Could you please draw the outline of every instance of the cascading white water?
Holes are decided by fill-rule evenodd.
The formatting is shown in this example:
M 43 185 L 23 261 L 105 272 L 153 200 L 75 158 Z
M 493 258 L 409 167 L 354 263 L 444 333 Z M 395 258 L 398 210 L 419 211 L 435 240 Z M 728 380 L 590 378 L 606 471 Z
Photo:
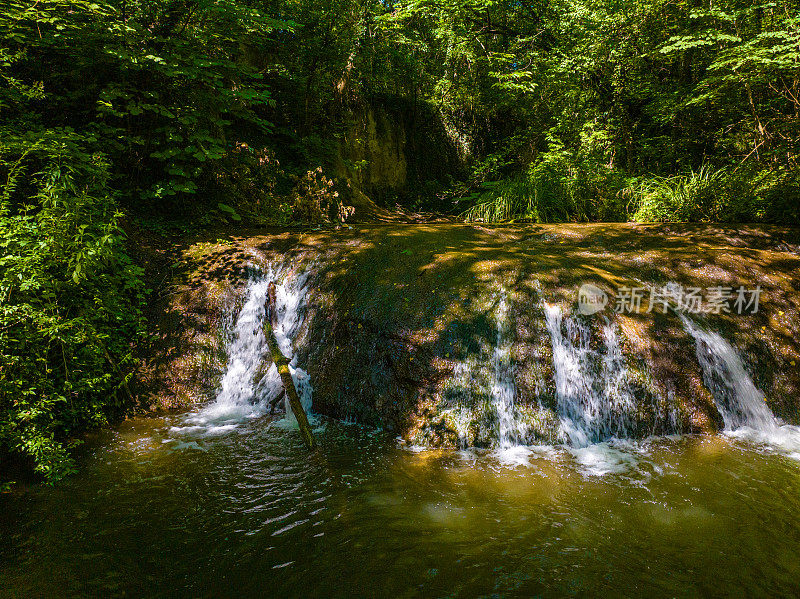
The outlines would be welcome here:
M 510 308 L 505 291 L 501 291 L 495 314 L 496 328 L 496 341 L 493 353 L 494 379 L 492 386 L 492 402 L 496 412 L 498 421 L 498 443 L 500 447 L 509 447 L 518 443 L 519 424 L 515 415 L 515 404 L 516 390 L 511 355 L 512 343 L 509 316 Z
M 248 283 L 245 294 L 245 301 L 236 319 L 231 341 L 227 349 L 227 367 L 222 379 L 215 401 L 206 406 L 198 412 L 190 414 L 186 420 L 188 424 L 204 428 L 211 432 L 221 432 L 233 428 L 240 422 L 248 418 L 257 417 L 263 413 L 263 407 L 256 399 L 253 381 L 265 351 L 265 341 L 261 326 L 265 313 L 265 301 L 267 293 L 268 280 L 254 277 Z
M 605 352 L 601 357 L 591 346 L 591 329 L 577 318 L 564 317 L 561 306 L 544 304 L 546 326 L 551 338 L 557 403 L 562 433 L 572 447 L 583 447 L 613 437 L 627 437 L 631 428 L 630 422 L 635 409 L 635 403 L 630 388 L 627 372 L 615 328 L 608 322 L 603 329 Z
M 764 394 L 757 388 L 745 369 L 743 361 L 736 350 L 718 333 L 704 330 L 683 314 L 679 314 L 685 329 L 695 340 L 697 358 L 702 370 L 704 382 L 713 395 L 717 407 L 724 421 L 724 431 L 730 435 L 769 445 L 800 460 L 800 427 L 784 424 L 774 416 L 766 403 Z
M 311 410 L 313 389 L 310 378 L 306 371 L 298 366 L 293 343 L 305 319 L 306 300 L 310 270 L 294 276 L 281 277 L 279 272 L 273 273 L 270 268 L 270 275 L 276 282 L 276 304 L 278 325 L 274 328 L 275 337 L 282 352 L 290 361 L 289 369 L 304 409 L 308 415 Z M 257 386 L 266 403 L 279 394 L 283 386 L 274 363 Z M 297 423 L 286 397 L 284 401 L 287 422 Z M 283 278 L 282 284 L 277 282 Z
M 582 327 L 576 327 L 572 319 L 567 321 L 568 326 L 567 337 L 563 333 L 563 315 L 560 306 L 546 304 L 544 308 L 546 325 L 551 338 L 558 410 L 561 421 L 561 429 L 571 444 L 580 447 L 588 445 L 590 440 L 585 425 L 586 418 L 589 413 L 588 407 L 596 402 L 596 395 L 593 390 L 587 362 L 588 346 L 588 332 Z
M 283 389 L 280 377 L 273 363 L 257 381 L 263 364 L 271 358 L 262 328 L 265 315 L 265 304 L 269 282 L 276 281 L 276 304 L 278 325 L 273 329 L 281 351 L 290 359 L 290 371 L 305 410 L 310 412 L 313 389 L 308 374 L 298 366 L 293 344 L 304 318 L 308 271 L 296 276 L 270 266 L 266 274 L 258 272 L 252 276 L 246 287 L 244 303 L 236 319 L 232 339 L 227 349 L 228 361 L 215 401 L 187 418 L 188 428 L 201 427 L 212 433 L 223 432 L 250 418 L 259 417 L 265 413 L 269 404 Z M 295 420 L 287 402 L 286 419 L 290 424 Z
M 605 351 L 603 358 L 602 372 L 604 384 L 603 393 L 603 406 L 601 424 L 603 426 L 602 435 L 606 437 L 614 435 L 625 435 L 629 433 L 631 428 L 631 418 L 636 409 L 628 372 L 616 328 L 613 324 L 607 321 L 603 328 Z
M 744 365 L 733 347 L 718 333 L 705 331 L 698 327 L 686 315 L 680 314 L 685 328 L 695 339 L 697 357 L 702 369 L 704 381 L 714 397 L 724 421 L 725 430 L 730 431 L 746 426 L 756 429 L 768 429 L 776 424 L 776 419 L 766 404 L 764 395 L 755 385 L 745 370 Z

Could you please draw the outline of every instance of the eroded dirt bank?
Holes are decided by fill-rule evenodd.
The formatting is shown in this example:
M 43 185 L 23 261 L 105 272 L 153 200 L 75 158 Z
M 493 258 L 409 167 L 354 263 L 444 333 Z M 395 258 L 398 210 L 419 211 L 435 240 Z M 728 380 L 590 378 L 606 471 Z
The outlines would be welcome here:
M 647 311 L 647 295 L 641 313 L 614 314 L 614 298 L 620 288 L 676 283 L 685 287 L 761 287 L 760 306 L 756 314 L 719 313 L 696 316 L 706 326 L 721 333 L 742 354 L 751 375 L 776 415 L 791 423 L 800 424 L 800 330 L 800 230 L 759 226 L 649 225 L 530 225 L 495 227 L 454 224 L 381 224 L 320 231 L 255 231 L 185 240 L 173 256 L 174 267 L 154 306 L 153 333 L 137 388 L 155 409 L 177 408 L 211 397 L 225 361 L 224 320 L 240 298 L 249 265 L 278 261 L 313 270 L 307 323 L 299 354 L 314 383 L 314 411 L 335 417 L 390 428 L 408 438 L 441 445 L 488 444 L 497 419 L 489 408 L 493 373 L 492 352 L 496 344 L 498 297 L 507 301 L 516 402 L 523 418 L 527 418 L 530 441 L 549 439 L 553 432 L 556 405 L 552 345 L 544 319 L 544 305 L 560 305 L 566 317 L 576 313 L 577 288 L 588 282 L 609 293 L 611 305 L 601 313 L 580 318 L 591 332 L 609 325 L 617 327 L 624 358 L 640 408 L 637 435 L 667 432 L 658 412 L 670 402 L 683 432 L 714 430 L 722 423 L 698 367 L 694 344 L 673 312 Z M 469 422 L 453 422 L 456 406 L 470 409 Z

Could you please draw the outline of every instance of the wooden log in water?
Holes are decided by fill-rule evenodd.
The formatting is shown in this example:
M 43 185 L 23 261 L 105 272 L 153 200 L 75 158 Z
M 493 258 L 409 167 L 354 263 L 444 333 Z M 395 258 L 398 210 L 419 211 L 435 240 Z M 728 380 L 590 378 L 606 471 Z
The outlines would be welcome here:
M 270 415 L 274 414 L 277 405 L 285 396 L 285 389 L 282 389 L 278 395 L 274 399 L 269 402 L 270 408 Z
M 316 446 L 312 430 L 294 384 L 289 368 L 289 361 L 283 354 L 275 337 L 273 327 L 277 322 L 277 315 L 275 301 L 275 284 L 271 281 L 268 288 L 267 307 L 267 316 L 264 320 L 264 332 L 272 357 L 282 381 L 286 395 L 289 400 L 289 404 L 296 419 L 305 444 L 310 450 Z

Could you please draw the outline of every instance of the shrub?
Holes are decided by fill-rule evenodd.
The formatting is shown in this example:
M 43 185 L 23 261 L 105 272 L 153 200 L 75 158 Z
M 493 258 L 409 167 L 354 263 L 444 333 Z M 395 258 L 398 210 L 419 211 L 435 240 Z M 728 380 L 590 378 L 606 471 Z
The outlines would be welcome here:
M 131 344 L 141 330 L 140 308 L 143 297 L 141 270 L 133 265 L 124 250 L 120 214 L 108 186 L 109 168 L 103 156 L 86 151 L 83 140 L 68 130 L 48 132 L 33 144 L 20 139 L 0 150 L 0 167 L 5 181 L 0 198 L 0 380 L 0 453 L 15 453 L 31 458 L 37 471 L 52 482 L 74 469 L 68 451 L 72 434 L 101 423 L 131 400 L 123 391 L 131 371 L 132 355 Z M 25 173 L 39 169 L 31 178 Z
M 286 177 L 273 151 L 265 147 L 254 147 L 242 142 L 236 142 L 217 166 L 214 194 L 224 203 L 218 204 L 223 213 L 214 215 L 225 220 L 239 221 L 238 214 L 250 221 L 260 224 L 286 224 L 292 212 L 288 197 L 277 193 L 277 187 Z M 236 207 L 236 211 L 230 208 L 229 204 Z
M 704 166 L 698 172 L 693 171 L 688 174 L 653 178 L 642 183 L 639 190 L 639 206 L 634 216 L 634 220 L 648 222 L 717 220 L 715 217 L 718 211 L 718 200 L 720 191 L 724 186 L 724 171 Z
M 628 182 L 622 174 L 594 161 L 586 160 L 580 161 L 564 150 L 555 149 L 544 154 L 524 172 L 499 181 L 484 183 L 479 192 L 465 199 L 475 203 L 461 214 L 466 221 L 507 222 L 518 220 L 538 222 L 561 222 L 599 220 L 618 220 L 627 218 L 626 203 L 623 192 Z
M 343 222 L 356 210 L 351 206 L 345 206 L 339 197 L 338 192 L 334 190 L 335 180 L 327 178 L 323 173 L 321 166 L 316 169 L 307 171 L 303 177 L 294 177 L 296 184 L 292 194 L 292 202 L 293 208 L 292 219 L 297 221 L 311 223 Z
M 800 176 L 796 170 L 778 168 L 760 171 L 719 169 L 703 166 L 699 171 L 670 177 L 654 178 L 641 184 L 638 190 L 638 208 L 634 216 L 635 220 L 645 222 L 767 222 L 796 224 L 800 219 Z

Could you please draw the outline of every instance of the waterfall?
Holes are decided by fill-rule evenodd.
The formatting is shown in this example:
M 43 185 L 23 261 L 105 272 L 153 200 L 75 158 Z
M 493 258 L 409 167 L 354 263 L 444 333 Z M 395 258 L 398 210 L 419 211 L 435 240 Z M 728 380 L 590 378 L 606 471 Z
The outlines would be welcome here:
M 501 291 L 495 314 L 496 328 L 496 341 L 493 353 L 494 379 L 492 386 L 492 403 L 496 411 L 498 422 L 498 443 L 500 447 L 508 447 L 519 443 L 518 432 L 519 427 L 514 409 L 516 392 L 511 354 L 512 343 L 509 316 L 509 306 L 506 293 Z
M 305 411 L 310 412 L 313 388 L 308 374 L 298 366 L 293 344 L 304 320 L 308 272 L 297 275 L 270 266 L 266 274 L 258 271 L 251 276 L 245 290 L 245 299 L 236 319 L 230 343 L 227 349 L 227 366 L 214 401 L 199 411 L 188 416 L 186 424 L 207 428 L 209 432 L 219 432 L 233 428 L 247 419 L 261 416 L 267 411 L 269 404 L 283 389 L 280 377 L 274 364 L 265 369 L 265 365 L 271 361 L 265 337 L 262 330 L 269 282 L 276 281 L 277 326 L 273 328 L 280 350 L 290 359 L 290 371 Z M 294 417 L 286 399 L 286 421 L 294 423 Z
M 686 315 L 680 314 L 685 328 L 696 341 L 696 354 L 702 370 L 704 382 L 713 395 L 718 408 L 723 418 L 726 431 L 732 431 L 746 426 L 759 430 L 766 430 L 775 426 L 777 421 L 766 404 L 764 395 L 755 385 L 746 372 L 743 363 L 735 349 L 717 332 L 707 332 L 698 327 Z
M 602 372 L 604 384 L 603 391 L 603 409 L 601 415 L 602 436 L 607 437 L 615 435 L 628 436 L 633 428 L 632 421 L 636 409 L 636 405 L 631 386 L 616 327 L 607 320 L 603 330 L 604 343 L 606 352 L 603 357 Z
M 289 369 L 291 374 L 303 407 L 307 414 L 311 413 L 313 389 L 310 378 L 306 371 L 297 365 L 298 359 L 294 349 L 294 342 L 305 318 L 306 301 L 310 271 L 307 270 L 295 276 L 280 277 L 280 272 L 271 276 L 276 282 L 276 306 L 278 323 L 274 330 L 275 336 L 282 353 L 290 360 Z M 269 401 L 279 394 L 282 389 L 282 384 L 276 367 L 273 363 L 268 372 L 257 385 L 265 401 Z M 289 405 L 288 396 L 284 400 L 286 420 L 291 423 L 297 423 Z
M 765 401 L 765 396 L 756 386 L 746 371 L 742 359 L 732 345 L 717 333 L 704 330 L 683 314 L 679 314 L 684 328 L 695 340 L 697 358 L 702 370 L 704 383 L 711 392 L 724 422 L 724 431 L 730 435 L 771 446 L 800 460 L 800 427 L 786 425 L 774 416 Z
M 581 319 L 565 317 L 560 306 L 544 304 L 546 326 L 551 337 L 557 405 L 561 431 L 570 445 L 574 447 L 582 447 L 614 437 L 625 437 L 630 434 L 635 406 L 621 349 L 615 327 L 607 322 L 603 329 L 605 353 L 601 355 L 591 347 L 591 330 Z
M 551 338 L 557 402 L 561 423 L 561 429 L 572 445 L 585 446 L 590 443 L 586 423 L 587 417 L 590 417 L 590 405 L 597 402 L 588 368 L 588 330 L 581 326 L 576 326 L 572 319 L 568 320 L 568 336 L 563 335 L 563 316 L 561 308 L 555 305 L 544 305 L 546 325 Z

